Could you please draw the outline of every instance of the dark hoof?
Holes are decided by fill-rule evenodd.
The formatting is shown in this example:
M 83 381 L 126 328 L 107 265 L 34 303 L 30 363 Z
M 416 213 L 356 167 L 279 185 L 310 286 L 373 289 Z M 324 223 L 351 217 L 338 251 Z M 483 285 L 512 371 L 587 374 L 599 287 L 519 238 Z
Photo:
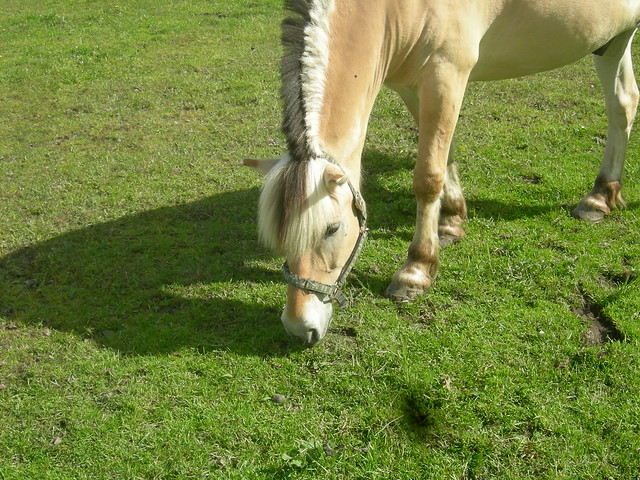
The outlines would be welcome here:
M 462 221 L 456 216 L 457 221 L 450 220 L 440 223 L 438 228 L 439 242 L 440 247 L 444 247 L 459 241 L 464 237 L 465 233 L 461 225 Z
M 580 220 L 587 221 L 593 223 L 597 223 L 603 220 L 607 213 L 601 210 L 588 208 L 581 204 L 572 211 L 572 216 Z
M 439 244 L 441 248 L 443 248 L 454 243 L 456 243 L 462 239 L 462 236 L 450 234 L 440 234 L 439 237 Z
M 423 287 L 412 285 L 409 286 L 398 283 L 400 282 L 393 281 L 385 291 L 384 296 L 399 304 L 402 303 L 408 303 L 414 301 L 419 296 L 423 294 L 429 287 L 431 283 Z
M 385 292 L 385 297 L 390 299 L 395 303 L 399 304 L 412 302 L 418 296 L 424 292 L 414 289 L 403 289 L 399 291 L 391 288 L 390 285 Z

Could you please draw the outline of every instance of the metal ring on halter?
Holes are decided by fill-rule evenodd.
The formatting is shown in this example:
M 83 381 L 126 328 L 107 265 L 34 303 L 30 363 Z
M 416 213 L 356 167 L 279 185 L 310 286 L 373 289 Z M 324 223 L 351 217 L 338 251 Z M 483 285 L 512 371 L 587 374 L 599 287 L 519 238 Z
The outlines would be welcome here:
M 345 308 L 348 304 L 348 300 L 341 288 L 351 271 L 362 248 L 368 233 L 366 226 L 367 221 L 366 206 L 362 197 L 347 176 L 347 183 L 353 195 L 353 202 L 356 212 L 359 224 L 359 235 L 355 245 L 336 282 L 332 285 L 326 284 L 310 279 L 303 278 L 293 274 L 290 270 L 287 262 L 285 262 L 282 268 L 284 278 L 286 282 L 298 288 L 314 293 L 320 294 L 326 296 L 328 301 L 336 301 L 340 309 Z M 325 156 L 326 160 L 339 166 L 333 159 Z

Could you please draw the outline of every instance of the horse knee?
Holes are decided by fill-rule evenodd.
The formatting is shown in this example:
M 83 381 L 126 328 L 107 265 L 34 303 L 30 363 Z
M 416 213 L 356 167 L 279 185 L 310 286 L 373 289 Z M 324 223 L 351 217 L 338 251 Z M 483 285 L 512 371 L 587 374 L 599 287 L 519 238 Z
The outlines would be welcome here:
M 427 204 L 437 201 L 440 197 L 444 187 L 445 179 L 444 173 L 428 173 L 428 174 L 414 175 L 414 193 L 417 199 Z

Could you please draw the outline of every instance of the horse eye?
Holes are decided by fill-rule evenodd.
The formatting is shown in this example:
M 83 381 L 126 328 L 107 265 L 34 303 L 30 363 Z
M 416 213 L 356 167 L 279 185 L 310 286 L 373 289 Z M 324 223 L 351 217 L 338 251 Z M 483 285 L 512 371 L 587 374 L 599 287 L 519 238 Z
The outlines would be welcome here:
M 325 238 L 327 238 L 333 236 L 339 229 L 341 224 L 339 223 L 333 223 L 335 224 L 330 224 L 327 228 L 325 234 Z

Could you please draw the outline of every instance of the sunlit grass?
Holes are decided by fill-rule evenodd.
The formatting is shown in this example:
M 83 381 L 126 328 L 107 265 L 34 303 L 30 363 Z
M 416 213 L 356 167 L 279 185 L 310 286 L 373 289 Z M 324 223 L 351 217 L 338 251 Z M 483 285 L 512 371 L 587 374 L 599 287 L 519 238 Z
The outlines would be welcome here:
M 286 291 L 280 273 L 280 262 L 258 245 L 255 220 L 260 177 L 238 165 L 243 157 L 267 157 L 282 154 L 278 73 L 281 2 L 274 0 L 115 2 L 77 0 L 37 5 L 9 0 L 0 7 L 0 106 L 0 447 L 0 479 L 266 478 L 434 478 L 634 478 L 640 469 L 639 416 L 640 255 L 638 209 L 640 196 L 637 137 L 630 144 L 624 190 L 629 207 L 594 226 L 573 220 L 568 212 L 591 187 L 599 165 L 607 123 L 598 83 L 588 59 L 560 71 L 516 81 L 472 85 L 466 98 L 458 131 L 457 156 L 469 209 L 465 239 L 441 252 L 441 270 L 433 289 L 413 304 L 397 306 L 381 296 L 392 274 L 404 260 L 416 217 L 410 182 L 418 132 L 397 96 L 384 89 L 372 117 L 362 166 L 372 232 L 347 286 L 353 306 L 337 315 L 323 344 L 308 350 L 287 337 L 278 319 Z M 594 311 L 615 328 L 615 338 L 592 346 L 584 341 Z

